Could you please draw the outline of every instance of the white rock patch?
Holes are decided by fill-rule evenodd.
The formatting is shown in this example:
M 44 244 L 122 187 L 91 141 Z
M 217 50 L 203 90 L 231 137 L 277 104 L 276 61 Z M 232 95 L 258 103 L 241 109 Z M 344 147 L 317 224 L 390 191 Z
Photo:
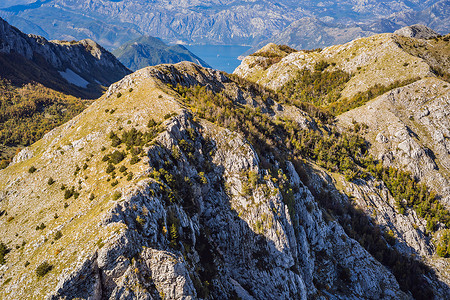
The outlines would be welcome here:
M 87 88 L 87 85 L 90 83 L 77 74 L 70 69 L 66 69 L 64 72 L 60 71 L 59 70 L 60 75 L 70 83 L 83 88 Z

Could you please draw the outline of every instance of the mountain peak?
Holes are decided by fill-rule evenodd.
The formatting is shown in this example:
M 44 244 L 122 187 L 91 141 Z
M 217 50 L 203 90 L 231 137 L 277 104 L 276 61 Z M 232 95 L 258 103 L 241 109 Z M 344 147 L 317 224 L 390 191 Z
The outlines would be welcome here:
M 430 28 L 424 25 L 420 24 L 414 24 L 416 25 L 407 26 L 395 31 L 394 34 L 395 34 L 406 37 L 410 37 L 420 39 L 428 39 L 433 38 L 438 36 L 440 35 Z

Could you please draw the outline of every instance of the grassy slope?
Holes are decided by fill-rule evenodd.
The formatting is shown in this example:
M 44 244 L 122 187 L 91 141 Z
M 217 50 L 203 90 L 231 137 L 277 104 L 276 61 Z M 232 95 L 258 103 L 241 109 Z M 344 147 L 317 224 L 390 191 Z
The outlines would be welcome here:
M 43 138 L 29 147 L 34 157 L 0 171 L 0 190 L 14 189 L 22 191 L 14 197 L 0 203 L 0 211 L 7 211 L 0 219 L 0 226 L 2 230 L 2 239 L 12 251 L 8 254 L 7 261 L 8 270 L 4 271 L 3 282 L 9 278 L 20 278 L 27 274 L 26 280 L 22 284 L 24 293 L 36 299 L 42 299 L 44 294 L 55 287 L 59 274 L 66 268 L 73 268 L 80 259 L 111 236 L 119 232 L 121 228 L 107 228 L 97 227 L 101 217 L 100 212 L 106 211 L 114 205 L 112 198 L 113 191 L 121 191 L 134 182 L 117 173 L 118 185 L 112 187 L 105 172 L 106 164 L 101 158 L 109 152 L 111 142 L 108 136 L 111 130 L 117 131 L 120 126 L 126 131 L 132 127 L 145 130 L 150 116 L 157 121 L 163 121 L 163 113 L 177 111 L 179 107 L 172 97 L 167 95 L 151 80 L 147 80 L 131 91 L 128 87 L 120 90 L 122 96 L 118 97 L 117 90 L 109 97 L 103 96 L 83 112 L 67 123 L 53 130 Z M 46 277 L 45 281 L 41 281 L 35 274 L 36 267 L 46 259 L 55 267 Z M 129 163 L 130 155 L 119 165 L 124 165 L 138 177 L 146 168 L 143 161 L 133 165 Z M 64 184 L 68 188 L 73 186 L 80 194 L 78 198 L 64 199 L 64 191 L 59 188 Z M 56 241 L 52 240 L 57 230 L 61 230 L 63 237 Z M 41 222 L 47 226 L 43 231 L 35 229 Z M 2 290 L 1 297 L 7 297 L 9 290 Z M 32 165 L 38 170 L 33 173 L 27 172 Z M 56 182 L 50 186 L 47 182 L 51 176 Z M 82 169 L 75 175 L 77 164 Z M 91 193 L 95 195 L 94 201 L 89 199 Z M 78 245 L 84 245 L 82 254 Z M 84 162 L 88 165 L 86 169 L 82 168 Z M 70 205 L 64 209 L 64 202 Z M 74 233 L 83 231 L 83 235 Z M 30 264 L 25 267 L 27 260 Z M 102 151 L 104 145 L 107 149 Z M 56 220 L 55 213 L 59 216 Z

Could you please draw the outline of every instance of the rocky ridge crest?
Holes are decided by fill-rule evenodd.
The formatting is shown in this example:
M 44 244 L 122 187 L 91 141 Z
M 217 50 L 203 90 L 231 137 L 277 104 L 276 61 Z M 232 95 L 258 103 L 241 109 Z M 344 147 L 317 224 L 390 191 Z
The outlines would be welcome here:
M 45 74 L 40 77 L 49 77 L 41 83 L 47 86 L 49 82 L 63 82 L 67 85 L 73 84 L 83 90 L 87 90 L 89 84 L 93 90 L 93 87 L 100 88 L 100 86 L 108 86 L 131 72 L 118 61 L 112 54 L 90 39 L 69 42 L 65 41 L 48 41 L 43 37 L 31 34 L 28 35 L 23 33 L 0 18 L 0 53 L 7 56 L 10 61 L 22 60 L 21 64 L 29 64 L 33 67 L 37 66 Z M 0 74 L 1 75 L 13 80 L 20 76 L 11 71 L 10 74 Z M 40 82 L 39 76 L 34 76 L 37 77 L 29 79 Z M 96 96 L 102 95 L 97 92 Z M 63 87 L 62 83 L 58 84 Z

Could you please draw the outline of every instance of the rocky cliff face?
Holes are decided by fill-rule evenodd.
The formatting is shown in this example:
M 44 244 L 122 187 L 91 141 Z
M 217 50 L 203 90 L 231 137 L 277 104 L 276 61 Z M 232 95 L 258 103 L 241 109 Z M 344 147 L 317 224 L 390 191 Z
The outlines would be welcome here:
M 13 164 L 0 172 L 0 225 L 3 233 L 2 240 L 10 250 L 1 268 L 2 298 L 62 299 L 71 298 L 94 299 L 209 299 L 222 298 L 263 299 L 345 298 L 410 299 L 412 295 L 400 285 L 392 273 L 348 234 L 340 221 L 325 204 L 334 201 L 343 205 L 353 199 L 380 212 L 378 222 L 395 230 L 398 240 L 396 247 L 406 252 L 429 258 L 434 249 L 422 232 L 420 221 L 414 216 L 399 216 L 388 204 L 389 198 L 387 190 L 370 181 L 345 184 L 347 194 L 337 187 L 346 181 L 331 176 L 316 166 L 297 168 L 289 158 L 283 161 L 274 153 L 257 154 L 253 145 L 238 132 L 224 128 L 193 115 L 181 96 L 171 88 L 177 84 L 185 87 L 206 86 L 209 90 L 229 96 L 235 106 L 243 105 L 264 113 L 269 119 L 290 118 L 307 131 L 318 130 L 313 118 L 295 108 L 262 98 L 257 90 L 250 89 L 217 71 L 185 63 L 141 69 L 111 86 L 106 94 L 70 122 L 50 132 L 40 141 L 18 154 Z M 448 297 L 448 286 L 441 282 L 447 277 L 428 274 L 432 293 L 436 299 Z M 417 228 L 411 225 L 413 221 L 419 223 Z
M 417 177 L 431 186 L 443 196 L 442 202 L 450 205 L 450 146 L 448 138 L 450 134 L 448 131 L 450 118 L 448 113 L 450 105 L 449 99 L 450 91 L 447 82 L 433 78 L 427 78 L 401 88 L 395 89 L 361 107 L 345 113 L 338 118 L 343 126 L 351 126 L 353 121 L 364 123 L 369 127 L 366 137 L 372 144 L 371 148 L 375 156 L 382 160 L 386 165 L 399 166 L 408 170 Z
M 92 40 L 83 40 L 78 42 L 54 41 L 48 41 L 42 37 L 34 35 L 26 35 L 0 18 L 0 52 L 9 62 L 0 75 L 14 81 L 26 81 L 25 77 L 29 74 L 28 82 L 33 80 L 41 82 L 45 85 L 52 84 L 60 86 L 60 89 L 64 89 L 64 85 L 68 86 L 73 85 L 73 89 L 94 91 L 100 90 L 100 86 L 108 86 L 112 83 L 119 80 L 131 72 L 114 57 L 114 56 Z M 19 73 L 24 65 L 28 65 L 30 70 L 41 69 L 35 72 L 31 71 L 27 74 Z M 99 92 L 94 92 L 95 96 L 99 97 Z M 14 64 L 18 65 L 15 71 Z
M 425 26 L 420 24 L 415 24 L 417 25 L 407 26 L 395 31 L 394 34 L 395 34 L 407 37 L 411 37 L 421 39 L 428 39 L 437 37 L 438 35 L 435 31 Z

